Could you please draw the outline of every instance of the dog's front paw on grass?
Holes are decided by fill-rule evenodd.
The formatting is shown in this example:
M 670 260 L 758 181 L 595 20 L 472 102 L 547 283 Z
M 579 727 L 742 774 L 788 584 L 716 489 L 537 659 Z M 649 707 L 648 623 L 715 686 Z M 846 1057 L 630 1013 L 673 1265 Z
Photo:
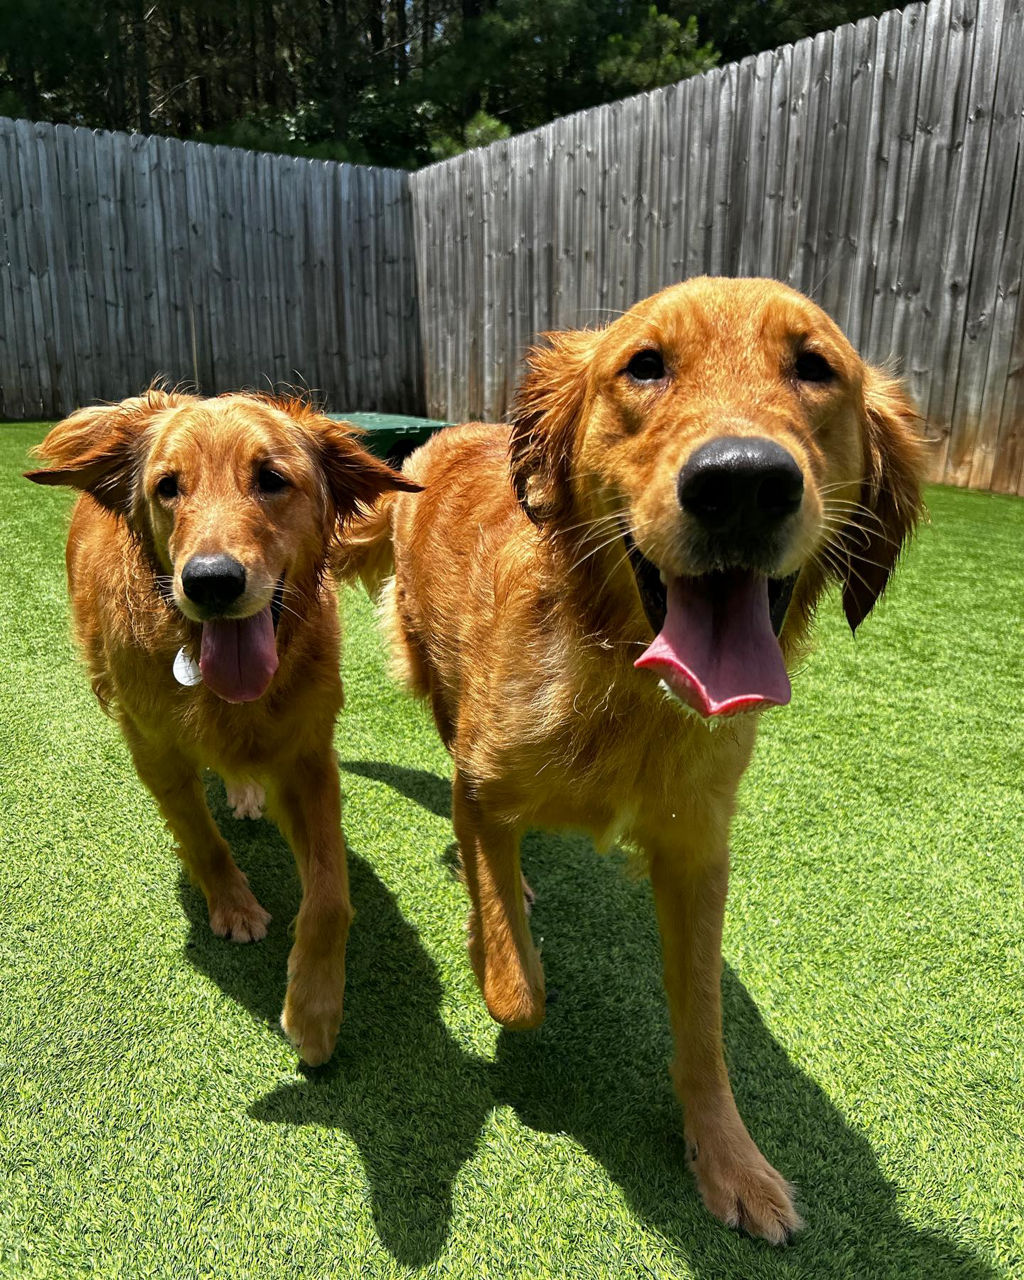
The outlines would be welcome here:
M 546 1005 L 543 980 L 538 988 L 525 981 L 498 981 L 489 979 L 484 988 L 485 1003 L 491 1016 L 506 1029 L 514 1031 L 532 1030 L 540 1026 L 545 1017 Z
M 208 905 L 211 930 L 216 935 L 238 943 L 261 941 L 266 935 L 271 916 L 259 903 L 246 885 L 238 885 L 231 890 L 209 900 Z
M 545 980 L 539 956 L 535 948 L 528 942 L 521 953 L 512 944 L 502 948 L 495 947 L 489 956 L 480 943 L 480 932 L 474 916 L 469 920 L 468 951 L 477 981 L 490 1015 L 507 1029 L 516 1031 L 534 1029 L 543 1022 L 545 1014 Z
M 307 1066 L 316 1067 L 325 1064 L 333 1053 L 342 1018 L 341 1009 L 335 1008 L 315 1011 L 299 1007 L 296 1001 L 286 997 L 285 1006 L 280 1019 L 282 1030 L 298 1051 L 300 1058 Z
M 706 1146 L 691 1147 L 690 1161 L 701 1195 L 709 1211 L 726 1225 L 777 1245 L 788 1244 L 804 1224 L 793 1204 L 793 1188 L 763 1157 L 751 1139 L 748 1149 L 717 1154 Z

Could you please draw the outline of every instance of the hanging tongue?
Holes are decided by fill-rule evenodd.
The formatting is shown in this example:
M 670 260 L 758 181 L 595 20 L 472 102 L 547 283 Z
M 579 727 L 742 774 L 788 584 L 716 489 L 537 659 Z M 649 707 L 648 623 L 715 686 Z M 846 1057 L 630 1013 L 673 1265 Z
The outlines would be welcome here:
M 634 666 L 655 671 L 681 700 L 704 717 L 715 717 L 770 704 L 786 705 L 791 697 L 790 683 L 770 616 L 767 578 L 740 572 L 672 579 L 667 588 L 667 611 L 662 629 Z
M 219 697 L 233 703 L 254 701 L 264 694 L 278 667 L 272 612 L 270 605 L 251 617 L 235 620 L 221 619 L 203 622 L 199 668 L 204 682 Z

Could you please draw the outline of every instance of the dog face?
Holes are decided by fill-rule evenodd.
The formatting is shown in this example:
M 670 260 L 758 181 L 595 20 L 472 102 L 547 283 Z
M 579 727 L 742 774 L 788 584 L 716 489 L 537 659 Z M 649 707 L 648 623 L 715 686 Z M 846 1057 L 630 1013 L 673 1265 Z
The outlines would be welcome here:
M 55 427 L 38 451 L 58 465 L 28 476 L 40 484 L 66 484 L 82 489 L 125 521 L 146 547 L 164 592 L 185 617 L 203 626 L 201 669 L 207 683 L 229 701 L 246 701 L 262 695 L 277 665 L 274 635 L 282 609 L 301 613 L 304 598 L 319 585 L 332 544 L 346 519 L 388 489 L 418 487 L 360 448 L 355 428 L 326 419 L 301 402 L 238 394 L 208 399 L 154 392 L 116 406 L 83 410 Z
M 919 509 L 920 447 L 912 428 L 914 412 L 897 385 L 863 363 L 835 324 L 803 295 L 769 280 L 698 279 L 676 286 L 642 302 L 602 332 L 551 335 L 549 347 L 535 351 L 513 417 L 512 463 L 516 490 L 532 519 L 553 529 L 591 526 L 604 538 L 624 537 L 640 600 L 654 631 L 669 638 L 650 663 L 673 677 L 668 686 L 704 716 L 789 699 L 788 677 L 770 636 L 779 632 L 798 576 L 842 579 L 846 613 L 854 629 L 879 597 Z
M 248 617 L 267 607 L 288 581 L 306 581 L 323 553 L 324 536 L 332 505 L 321 459 L 317 457 L 315 443 L 284 408 L 240 398 L 199 403 L 151 423 L 149 444 L 138 481 L 138 500 L 159 562 L 171 578 L 175 604 L 187 616 L 200 623 L 214 617 Z

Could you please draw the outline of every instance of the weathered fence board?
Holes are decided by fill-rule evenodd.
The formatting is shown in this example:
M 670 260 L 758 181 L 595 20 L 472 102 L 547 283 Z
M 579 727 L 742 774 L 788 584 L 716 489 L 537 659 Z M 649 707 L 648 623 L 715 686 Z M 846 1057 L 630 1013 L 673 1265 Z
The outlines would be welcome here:
M 423 407 L 412 218 L 404 172 L 366 169 L 160 139 L 0 119 L 0 414 L 9 418 L 57 417 L 81 404 L 136 393 L 157 377 L 196 384 L 206 393 L 240 387 L 309 386 L 338 408 L 416 411 Z
M 420 330 L 427 371 L 427 409 L 433 416 L 498 418 L 507 411 L 524 348 L 547 328 L 600 325 L 646 294 L 697 273 L 777 276 L 814 297 L 841 323 L 867 358 L 903 372 L 929 423 L 936 479 L 1024 493 L 1024 25 L 1023 0 L 932 0 L 814 37 L 668 88 L 562 120 L 528 135 L 426 169 L 410 177 L 420 267 Z M 484 235 L 478 226 L 480 201 L 486 212 Z M 452 327 L 453 314 L 473 321 Z
M 958 432 L 951 445 L 958 480 L 981 489 L 991 487 L 1000 439 L 997 433 L 980 431 L 983 409 L 1005 385 L 1017 319 L 1023 256 L 1021 245 L 1011 246 L 1011 210 L 1016 210 L 1018 229 L 1024 216 L 1020 177 L 1024 139 L 1024 111 L 1019 107 L 1024 98 L 1024 0 L 1009 0 L 1005 6 L 1000 41 L 997 82 L 977 238 L 987 251 L 973 263 L 953 420 Z

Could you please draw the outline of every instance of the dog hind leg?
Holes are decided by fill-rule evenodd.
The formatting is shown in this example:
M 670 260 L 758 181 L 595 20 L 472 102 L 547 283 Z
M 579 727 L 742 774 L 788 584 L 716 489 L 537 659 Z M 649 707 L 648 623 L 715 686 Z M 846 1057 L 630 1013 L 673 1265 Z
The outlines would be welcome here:
M 264 788 L 258 783 L 250 779 L 241 781 L 231 782 L 225 781 L 226 798 L 235 818 L 240 820 L 245 819 L 259 820 L 262 816 L 266 798 Z

